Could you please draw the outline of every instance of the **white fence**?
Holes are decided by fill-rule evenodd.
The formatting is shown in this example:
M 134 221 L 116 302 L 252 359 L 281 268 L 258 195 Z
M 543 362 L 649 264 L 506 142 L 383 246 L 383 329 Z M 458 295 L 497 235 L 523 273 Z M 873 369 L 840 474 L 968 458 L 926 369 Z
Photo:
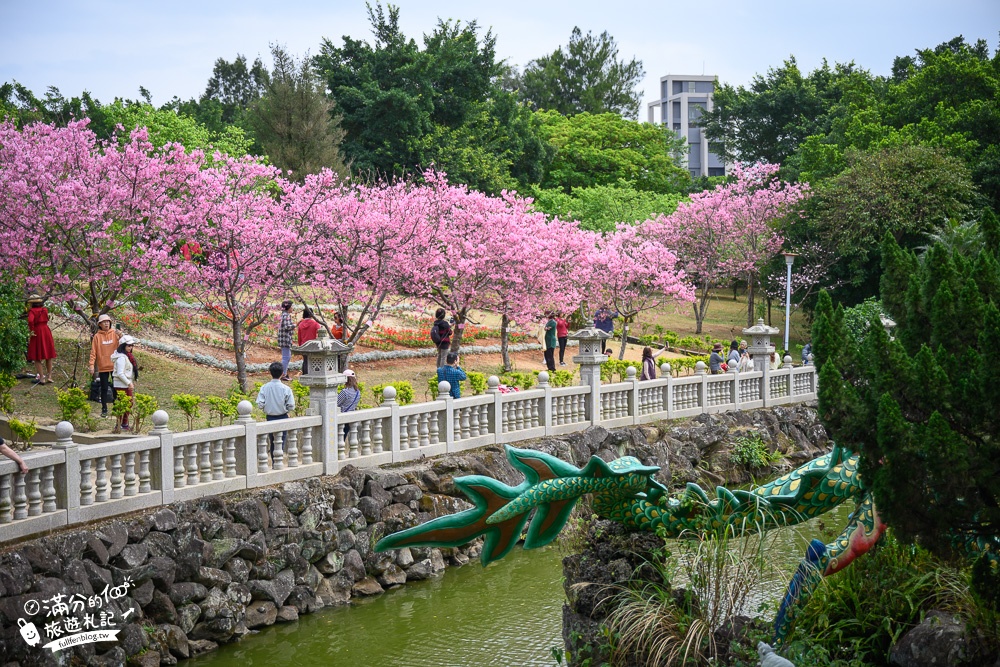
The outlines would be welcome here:
M 250 403 L 242 402 L 235 425 L 177 433 L 168 430 L 166 412 L 155 413 L 150 435 L 94 445 L 74 444 L 72 426 L 65 421 L 56 427 L 57 443 L 52 449 L 28 452 L 23 457 L 30 471 L 21 475 L 14 463 L 0 456 L 0 543 L 73 524 L 105 518 L 174 502 L 337 472 L 343 464 L 371 467 L 470 449 L 580 431 L 594 424 L 612 428 L 708 413 L 765 407 L 816 399 L 816 374 L 813 365 L 772 371 L 691 376 L 638 382 L 631 367 L 626 382 L 553 388 L 542 373 L 537 389 L 505 394 L 497 390 L 498 381 L 492 377 L 485 395 L 454 399 L 443 392 L 440 400 L 403 406 L 396 403 L 391 386 L 381 407 L 340 414 L 334 408 L 326 425 L 321 415 L 262 422 L 252 420 Z

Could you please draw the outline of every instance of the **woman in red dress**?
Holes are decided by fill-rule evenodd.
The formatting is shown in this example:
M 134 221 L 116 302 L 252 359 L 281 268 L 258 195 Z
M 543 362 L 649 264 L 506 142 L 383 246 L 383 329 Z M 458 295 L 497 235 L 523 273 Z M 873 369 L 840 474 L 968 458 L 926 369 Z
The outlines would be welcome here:
M 33 384 L 43 384 L 52 383 L 52 360 L 57 356 L 52 334 L 48 325 L 49 315 L 42 298 L 37 295 L 31 295 L 28 299 L 27 323 L 30 331 L 27 355 L 27 360 L 34 363 L 36 371 L 36 378 Z M 46 373 L 42 374 L 42 361 L 44 360 Z

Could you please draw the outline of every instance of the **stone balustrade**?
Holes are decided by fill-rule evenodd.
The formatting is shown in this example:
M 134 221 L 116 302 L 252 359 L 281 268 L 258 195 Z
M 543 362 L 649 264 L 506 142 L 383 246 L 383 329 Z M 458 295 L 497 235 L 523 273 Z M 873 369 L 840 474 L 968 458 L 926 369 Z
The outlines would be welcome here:
M 23 457 L 30 471 L 21 475 L 13 462 L 0 458 L 0 543 L 70 525 L 170 503 L 337 472 L 344 464 L 371 467 L 459 451 L 581 431 L 592 425 L 614 428 L 707 413 L 759 408 L 815 400 L 817 383 L 815 366 L 710 375 L 700 366 L 694 375 L 674 379 L 665 363 L 662 378 L 640 382 L 631 367 L 624 382 L 604 384 L 591 376 L 590 384 L 558 388 L 550 386 L 547 373 L 540 373 L 537 389 L 501 394 L 497 377 L 489 377 L 486 394 L 453 399 L 445 382 L 436 401 L 403 406 L 397 402 L 395 388 L 386 387 L 382 406 L 342 414 L 331 406 L 312 403 L 311 415 L 267 422 L 255 422 L 249 402 L 242 402 L 234 425 L 172 433 L 165 411 L 154 413 L 150 435 L 94 445 L 77 445 L 68 421 L 56 426 L 57 443 L 50 449 L 27 452 Z

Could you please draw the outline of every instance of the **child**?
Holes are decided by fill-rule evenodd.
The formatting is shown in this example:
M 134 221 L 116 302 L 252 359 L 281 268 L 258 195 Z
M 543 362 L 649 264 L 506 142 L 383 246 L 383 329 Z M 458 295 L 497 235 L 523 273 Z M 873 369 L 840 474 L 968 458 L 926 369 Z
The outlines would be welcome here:
M 295 406 L 294 396 L 291 388 L 282 383 L 283 369 L 283 362 L 275 361 L 270 364 L 269 369 L 272 380 L 261 387 L 256 402 L 257 406 L 263 410 L 267 421 L 279 420 L 288 418 L 288 413 L 294 410 Z M 269 435 L 271 459 L 274 460 L 274 437 Z M 282 432 L 282 446 L 286 441 L 286 433 Z

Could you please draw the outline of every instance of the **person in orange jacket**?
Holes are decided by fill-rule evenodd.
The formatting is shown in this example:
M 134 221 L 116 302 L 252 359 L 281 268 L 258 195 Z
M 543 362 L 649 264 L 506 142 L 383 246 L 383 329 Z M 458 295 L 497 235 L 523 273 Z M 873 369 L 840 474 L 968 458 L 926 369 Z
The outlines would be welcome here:
M 89 368 L 93 370 L 94 377 L 100 380 L 102 410 L 101 417 L 105 419 L 108 415 L 107 396 L 111 374 L 114 369 L 114 363 L 110 357 L 118 348 L 120 340 L 120 335 L 118 331 L 113 329 L 111 317 L 103 313 L 98 319 L 98 331 L 93 335 L 89 363 Z

